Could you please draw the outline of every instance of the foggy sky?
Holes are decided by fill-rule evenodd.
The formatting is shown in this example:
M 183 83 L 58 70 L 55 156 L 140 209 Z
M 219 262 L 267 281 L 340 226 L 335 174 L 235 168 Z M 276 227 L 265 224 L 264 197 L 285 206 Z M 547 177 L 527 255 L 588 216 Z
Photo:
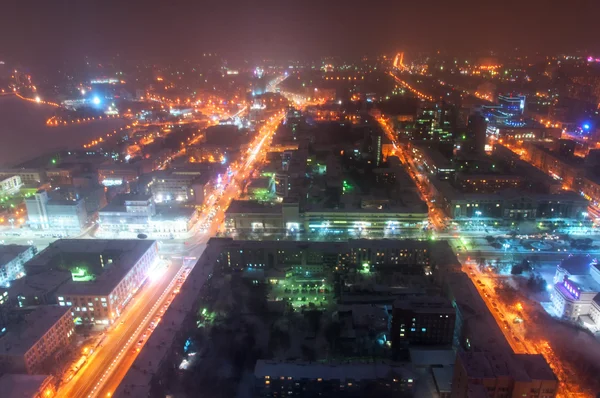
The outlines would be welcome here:
M 1 0 L 0 5 L 0 55 L 46 59 L 85 55 L 111 55 L 116 52 L 138 56 L 148 55 L 167 58 L 173 56 L 190 57 L 205 51 L 217 51 L 225 55 L 232 54 L 267 56 L 359 55 L 384 51 L 407 50 L 411 51 L 445 49 L 452 52 L 487 50 L 507 51 L 515 47 L 546 52 L 586 49 L 600 52 L 600 25 L 596 22 L 600 11 L 600 0 L 421 0 L 417 1 L 349 0 L 167 0 Z

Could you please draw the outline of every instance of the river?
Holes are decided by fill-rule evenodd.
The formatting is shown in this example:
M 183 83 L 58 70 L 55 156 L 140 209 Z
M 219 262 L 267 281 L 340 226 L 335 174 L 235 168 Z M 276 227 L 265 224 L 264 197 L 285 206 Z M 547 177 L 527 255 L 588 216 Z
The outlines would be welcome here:
M 58 127 L 50 127 L 45 124 L 46 120 L 53 114 L 55 108 L 51 106 L 25 101 L 13 96 L 0 96 L 0 167 L 11 166 L 55 149 L 74 149 L 81 148 L 83 144 L 89 141 L 126 124 L 124 120 L 114 119 L 97 121 Z

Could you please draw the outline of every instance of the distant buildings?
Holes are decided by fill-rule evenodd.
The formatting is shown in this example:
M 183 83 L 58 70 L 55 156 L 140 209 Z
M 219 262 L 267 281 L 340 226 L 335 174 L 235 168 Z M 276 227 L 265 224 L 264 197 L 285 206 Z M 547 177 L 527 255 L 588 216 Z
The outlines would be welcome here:
M 36 254 L 36 249 L 32 246 L 10 245 L 0 245 L 0 286 L 8 286 L 11 281 L 24 276 L 24 263 L 31 259 Z
M 44 364 L 58 350 L 67 346 L 74 333 L 74 326 L 70 308 L 56 306 L 41 306 L 36 308 L 19 321 L 15 321 L 7 325 L 7 334 L 0 338 L 0 369 L 10 372 L 31 374 L 37 373 L 44 368 Z M 47 362 L 45 369 L 51 368 Z

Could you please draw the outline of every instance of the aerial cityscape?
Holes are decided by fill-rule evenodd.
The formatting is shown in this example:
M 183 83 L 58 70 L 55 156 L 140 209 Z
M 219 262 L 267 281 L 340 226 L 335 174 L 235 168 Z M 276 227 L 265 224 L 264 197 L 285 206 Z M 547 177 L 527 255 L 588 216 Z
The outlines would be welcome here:
M 600 396 L 600 53 L 599 3 L 540 1 L 480 4 L 465 0 L 425 4 L 356 1 L 295 4 L 269 1 L 221 3 L 93 0 L 79 4 L 66 1 L 31 3 L 7 1 L 0 26 L 0 398 L 270 397 L 497 398 L 589 398 Z

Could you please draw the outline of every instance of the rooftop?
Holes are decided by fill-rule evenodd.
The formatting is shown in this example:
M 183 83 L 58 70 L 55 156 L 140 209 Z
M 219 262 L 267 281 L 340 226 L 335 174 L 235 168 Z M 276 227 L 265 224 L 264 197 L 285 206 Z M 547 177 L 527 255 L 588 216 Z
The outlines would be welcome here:
M 85 262 L 90 267 L 94 267 L 92 261 L 102 261 L 102 266 L 93 268 L 101 270 L 98 274 L 94 275 L 95 280 L 84 282 L 68 281 L 59 288 L 57 292 L 64 295 L 75 294 L 103 295 L 109 294 L 127 273 L 130 269 L 147 251 L 156 246 L 156 242 L 151 240 L 135 240 L 65 239 L 54 242 L 26 264 L 27 268 L 35 267 L 39 270 L 59 270 L 72 265 L 77 265 L 81 262 Z M 103 255 L 109 257 L 113 262 L 108 266 L 104 267 L 103 260 L 97 260 Z
M 529 376 L 535 380 L 558 380 L 549 365 L 544 358 L 542 354 L 516 354 L 515 356 L 517 360 L 521 362 Z
M 590 273 L 591 265 L 595 263 L 597 260 L 589 255 L 573 255 L 575 256 L 570 256 L 562 260 L 559 267 L 565 270 L 570 276 L 579 275 L 587 275 Z
M 244 200 L 232 200 L 228 208 L 225 213 L 228 214 L 251 213 L 258 214 L 282 214 L 282 206 L 279 204 L 264 204 L 260 202 L 251 200 L 246 201 Z
M 0 379 L 0 390 L 4 396 L 12 398 L 27 398 L 36 397 L 40 389 L 50 380 L 51 376 L 45 375 L 8 374 L 4 374 Z
M 48 270 L 40 273 L 28 273 L 25 277 L 12 281 L 9 289 L 9 296 L 11 299 L 15 299 L 19 296 L 29 297 L 42 296 L 53 291 L 65 283 L 72 280 L 71 272 L 64 270 Z
M 291 377 L 295 379 L 306 379 L 313 380 L 317 379 L 330 380 L 370 380 L 400 378 L 406 378 L 411 379 L 416 378 L 411 368 L 404 364 L 389 362 L 385 361 L 370 363 L 322 363 L 298 361 L 280 361 L 258 360 L 256 364 L 254 373 L 255 377 L 264 379 L 266 377 L 274 378 L 285 377 Z
M 436 313 L 444 312 L 450 314 L 455 314 L 455 310 L 450 301 L 443 297 L 433 297 L 428 296 L 424 297 L 420 297 L 394 301 L 393 306 L 394 309 L 399 309 L 413 311 L 419 313 L 425 313 L 429 312 Z
M 50 305 L 48 306 L 41 306 L 36 308 L 30 313 L 25 316 L 22 322 L 14 324 L 9 323 L 7 327 L 8 331 L 6 335 L 0 339 L 0 355 L 9 356 L 22 356 L 29 351 L 34 344 L 45 334 L 66 314 L 70 314 L 70 307 L 64 307 L 56 305 Z

